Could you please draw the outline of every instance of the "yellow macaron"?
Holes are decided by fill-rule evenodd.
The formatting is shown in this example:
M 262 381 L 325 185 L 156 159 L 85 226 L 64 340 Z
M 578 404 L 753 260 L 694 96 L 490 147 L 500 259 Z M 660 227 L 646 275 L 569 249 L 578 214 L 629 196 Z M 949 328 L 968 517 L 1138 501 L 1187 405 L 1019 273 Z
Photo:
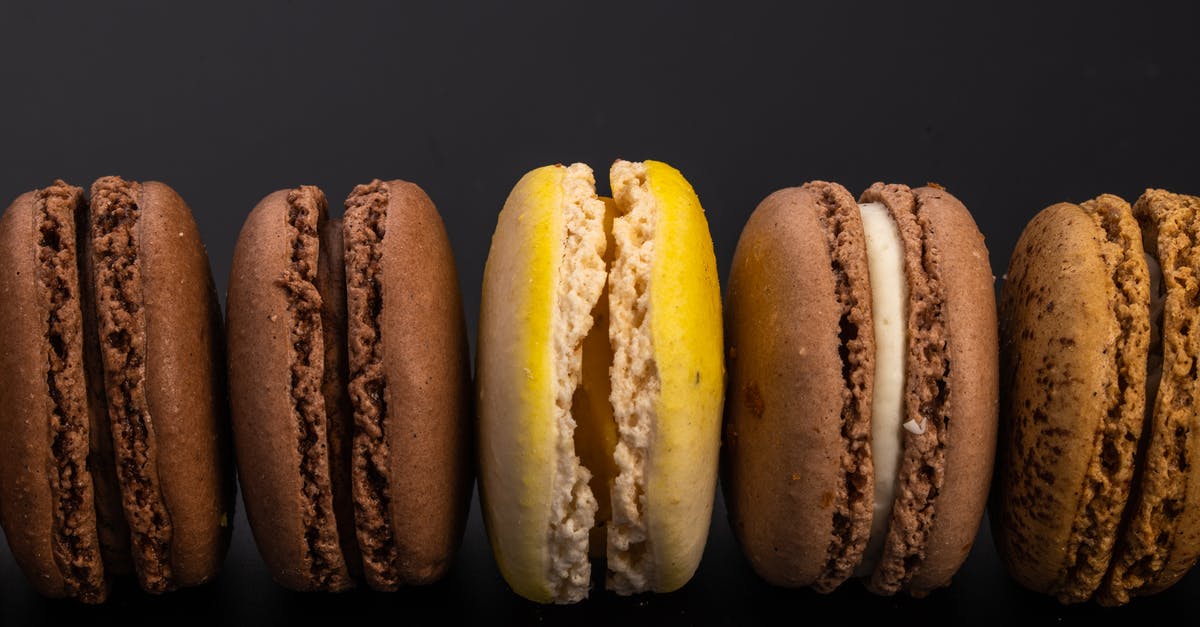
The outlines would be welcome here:
M 591 584 L 591 559 L 606 559 L 608 588 L 620 594 L 675 590 L 695 573 L 706 541 L 716 481 L 724 375 L 720 295 L 713 248 L 704 213 L 692 188 L 676 169 L 655 161 L 636 163 L 618 160 L 609 171 L 613 199 L 598 197 L 591 168 L 583 164 L 546 166 L 529 172 L 516 184 L 500 214 L 484 274 L 477 362 L 481 499 L 491 545 L 503 576 L 516 593 L 540 603 L 569 603 L 585 598 Z

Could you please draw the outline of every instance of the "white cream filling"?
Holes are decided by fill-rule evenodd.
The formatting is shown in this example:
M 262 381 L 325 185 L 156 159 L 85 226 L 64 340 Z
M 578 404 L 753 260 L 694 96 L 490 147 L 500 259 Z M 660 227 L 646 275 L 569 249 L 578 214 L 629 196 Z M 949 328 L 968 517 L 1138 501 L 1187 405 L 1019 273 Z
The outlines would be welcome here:
M 921 433 L 926 425 L 903 421 L 904 402 L 907 286 L 903 266 L 903 248 L 896 223 L 882 203 L 859 204 L 864 229 L 872 300 L 872 318 L 875 342 L 875 378 L 872 402 L 872 427 L 871 444 L 874 467 L 874 507 L 870 536 L 862 560 L 854 572 L 856 576 L 869 576 L 874 569 L 881 555 L 891 513 L 902 450 L 902 429 Z

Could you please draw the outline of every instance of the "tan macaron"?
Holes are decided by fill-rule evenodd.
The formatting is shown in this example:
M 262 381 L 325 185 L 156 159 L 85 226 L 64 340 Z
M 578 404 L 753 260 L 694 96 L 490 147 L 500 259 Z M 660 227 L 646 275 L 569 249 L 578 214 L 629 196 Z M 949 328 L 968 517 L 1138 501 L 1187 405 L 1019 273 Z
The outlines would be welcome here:
M 1132 208 L 1120 198 L 1107 194 L 1081 204 L 1060 203 L 1043 210 L 1026 227 L 1013 254 L 1001 298 L 1002 359 L 1005 391 L 998 469 L 991 515 L 996 544 L 1006 565 L 1018 583 L 1070 603 L 1095 598 L 1104 605 L 1124 604 L 1133 596 L 1157 592 L 1180 580 L 1200 555 L 1200 435 L 1200 378 L 1197 374 L 1200 333 L 1200 198 L 1149 189 Z

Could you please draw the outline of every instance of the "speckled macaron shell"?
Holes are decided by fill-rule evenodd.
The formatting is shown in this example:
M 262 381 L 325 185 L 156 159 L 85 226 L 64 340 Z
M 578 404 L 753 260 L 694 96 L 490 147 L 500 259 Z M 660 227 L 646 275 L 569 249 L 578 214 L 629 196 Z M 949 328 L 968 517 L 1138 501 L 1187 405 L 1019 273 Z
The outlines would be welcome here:
M 1200 226 L 1197 222 L 1200 199 L 1159 190 L 1147 190 L 1132 209 L 1140 226 L 1144 250 L 1160 269 L 1162 311 L 1151 305 L 1151 327 L 1161 330 L 1161 337 L 1150 337 L 1149 362 L 1162 370 L 1157 388 L 1148 387 L 1146 394 L 1147 408 L 1137 486 L 1133 488 L 1110 568 L 1097 597 L 1102 604 L 1115 605 L 1128 602 L 1133 595 L 1156 593 L 1178 581 L 1194 564 L 1200 551 L 1200 473 L 1192 462 L 1200 444 L 1200 381 L 1194 365 L 1200 354 L 1200 340 L 1194 330 L 1200 322 L 1200 280 L 1196 277 L 1200 266 Z
M 863 226 L 853 196 L 836 183 L 814 182 L 772 193 L 755 210 L 739 238 L 729 278 L 725 312 L 729 382 L 722 464 L 722 485 L 732 529 L 753 569 L 770 584 L 792 587 L 811 586 L 829 592 L 849 577 L 861 558 L 870 532 L 874 478 L 869 451 L 871 395 L 874 377 L 874 341 Z M 856 344 L 842 353 L 843 326 Z
M 1133 477 L 1145 403 L 1146 366 L 1149 337 L 1149 278 L 1139 229 L 1127 203 L 1114 196 L 1105 195 L 1080 205 L 1060 203 L 1043 210 L 1027 225 L 1012 256 L 1001 294 L 1000 324 L 1004 397 L 997 470 L 990 513 L 997 550 L 1013 577 L 1024 587 L 1056 596 L 1063 603 L 1090 599 L 1107 572 Z
M 1132 207 L 1140 226 L 1145 251 L 1161 268 L 1163 306 L 1160 320 L 1156 320 L 1156 310 L 1151 308 L 1152 323 L 1161 329 L 1160 341 L 1151 340 L 1151 363 L 1161 363 L 1162 377 L 1154 395 L 1147 391 L 1146 434 L 1139 484 L 1134 488 L 1125 516 L 1126 521 L 1098 600 L 1103 604 L 1114 605 L 1128 602 L 1132 596 L 1156 593 L 1174 584 L 1192 568 L 1200 555 L 1200 465 L 1194 461 L 1200 452 L 1200 375 L 1197 368 L 1200 351 L 1200 271 L 1200 198 L 1155 189 L 1147 190 Z

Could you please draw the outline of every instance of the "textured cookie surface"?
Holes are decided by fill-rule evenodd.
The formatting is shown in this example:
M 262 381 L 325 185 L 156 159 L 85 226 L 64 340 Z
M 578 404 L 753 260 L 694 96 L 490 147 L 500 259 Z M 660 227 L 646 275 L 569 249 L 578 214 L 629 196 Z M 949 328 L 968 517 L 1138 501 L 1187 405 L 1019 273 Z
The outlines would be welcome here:
M 941 286 L 945 361 L 945 379 L 932 385 L 941 398 L 943 421 L 939 438 L 943 450 L 941 484 L 917 567 L 912 567 L 913 559 L 908 557 L 907 588 L 916 597 L 947 585 L 966 559 L 979 529 L 992 476 L 998 417 L 998 344 L 995 300 L 991 268 L 984 240 L 967 208 L 949 192 L 933 187 L 913 188 L 917 220 L 923 230 L 924 263 Z
M 653 260 L 644 297 L 649 299 L 648 321 L 658 388 L 657 396 L 643 397 L 642 402 L 652 402 L 655 419 L 645 469 L 644 515 L 648 553 L 652 553 L 653 565 L 645 590 L 668 592 L 679 588 L 691 578 L 699 563 L 706 542 L 715 493 L 724 385 L 723 337 L 720 294 L 712 242 L 704 212 L 693 189 L 677 170 L 661 162 L 645 161 L 644 178 L 635 183 L 647 193 L 655 208 L 653 227 Z M 626 193 L 632 192 L 622 180 L 622 161 L 615 162 L 610 175 L 615 200 L 620 208 Z M 617 288 L 610 288 L 610 331 L 615 353 L 621 349 L 613 333 L 619 324 Z M 613 226 L 617 247 L 614 274 L 623 254 L 616 219 Z M 614 414 L 618 413 L 618 377 L 613 377 Z M 623 589 L 610 578 L 610 585 L 620 593 Z M 617 515 L 617 496 L 614 488 L 614 519 Z
M 1128 204 L 1110 195 L 1080 205 L 1056 204 L 1039 213 L 1026 228 L 1014 252 L 1002 291 L 1000 319 L 1004 400 L 998 466 L 991 516 L 998 550 L 1013 576 L 1024 586 L 1054 595 L 1064 602 L 1085 601 L 1097 589 L 1109 566 L 1117 529 L 1129 492 L 1143 416 L 1149 334 L 1149 279 L 1140 235 Z
M 429 583 L 445 574 L 462 537 L 472 475 L 469 459 L 469 371 L 465 329 L 454 261 L 442 221 L 430 198 L 417 186 L 406 181 L 377 181 L 356 187 L 347 199 L 343 228 L 346 264 L 347 322 L 349 387 L 355 425 L 351 457 L 357 534 L 366 581 L 375 589 L 392 590 L 402 585 Z
M 812 586 L 828 592 L 847 578 L 860 560 L 871 527 L 873 471 L 869 454 L 871 390 L 874 373 L 874 350 L 865 243 L 859 210 L 852 196 L 838 184 L 816 182 L 776 192 L 760 203 L 741 235 L 731 271 L 725 308 L 730 370 L 722 483 L 733 529 L 754 569 L 770 583 L 787 586 Z
M 337 372 L 338 346 L 326 346 L 325 299 L 337 292 L 319 289 L 319 273 L 331 255 L 340 263 L 341 253 L 322 247 L 321 234 L 328 229 L 325 196 L 314 186 L 276 192 L 263 200 L 248 217 L 235 251 L 228 300 L 230 384 L 234 431 L 244 500 L 259 549 L 277 581 L 292 589 L 342 590 L 352 585 L 338 531 L 353 523 L 335 512 L 333 481 L 340 458 L 333 449 L 331 432 L 347 428 L 337 424 L 340 398 L 346 396 L 344 389 L 333 394 L 333 416 L 326 403 L 326 381 Z M 358 552 L 353 541 L 348 550 Z
M 0 387 L 0 498 L 0 518 L 14 556 L 40 593 L 52 597 L 73 596 L 87 602 L 102 602 L 107 592 L 96 513 L 93 482 L 88 462 L 92 416 L 85 361 L 83 315 L 86 279 L 80 275 L 77 219 L 86 207 L 81 189 L 61 183 L 21 196 L 6 210 L 0 225 L 0 318 L 9 340 L 0 360 L 5 379 Z
M 1200 465 L 1196 464 L 1200 448 L 1200 377 L 1197 373 L 1197 360 L 1200 356 L 1200 214 L 1200 198 L 1149 189 L 1133 206 L 1147 257 L 1155 261 L 1160 273 L 1157 297 L 1161 297 L 1161 308 L 1151 306 L 1151 328 L 1159 332 L 1150 338 L 1150 363 L 1152 372 L 1148 374 L 1145 447 L 1141 454 L 1140 480 L 1131 496 L 1124 528 L 1099 600 L 1105 604 L 1127 603 L 1132 595 L 1155 593 L 1177 582 L 1195 563 L 1200 551 Z

